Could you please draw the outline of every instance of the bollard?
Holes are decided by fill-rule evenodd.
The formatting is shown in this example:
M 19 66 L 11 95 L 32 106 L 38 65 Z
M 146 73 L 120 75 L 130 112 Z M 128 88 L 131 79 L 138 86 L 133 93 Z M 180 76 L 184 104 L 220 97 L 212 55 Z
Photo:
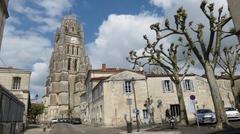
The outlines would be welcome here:
M 132 133 L 132 122 L 127 122 L 127 133 Z
M 46 130 L 46 127 L 43 127 L 43 132 L 47 131 Z

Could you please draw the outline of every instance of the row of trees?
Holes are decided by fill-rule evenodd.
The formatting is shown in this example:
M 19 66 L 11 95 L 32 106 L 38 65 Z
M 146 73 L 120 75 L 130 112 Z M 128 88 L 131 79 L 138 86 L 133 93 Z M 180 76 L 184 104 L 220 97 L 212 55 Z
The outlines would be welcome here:
M 151 42 L 146 34 L 142 37 L 146 40 L 146 46 L 142 52 L 136 51 L 131 51 L 127 60 L 137 66 L 153 65 L 161 67 L 164 72 L 169 75 L 169 76 L 176 86 L 178 99 L 179 101 L 181 111 L 180 118 L 180 123 L 187 126 L 188 122 L 181 84 L 191 65 L 195 64 L 194 60 L 198 60 L 200 64 L 203 68 L 209 84 L 217 118 L 217 128 L 223 128 L 223 124 L 228 124 L 225 114 L 223 102 L 219 91 L 219 87 L 217 83 L 215 72 L 217 67 L 221 67 L 224 72 L 228 75 L 231 81 L 231 86 L 235 101 L 236 107 L 240 109 L 239 102 L 239 89 L 236 88 L 234 83 L 236 70 L 239 63 L 239 54 L 240 49 L 239 45 L 226 45 L 222 43 L 224 39 L 235 35 L 234 28 L 224 32 L 224 28 L 231 20 L 231 15 L 223 15 L 223 7 L 220 7 L 215 13 L 214 3 L 209 4 L 205 1 L 202 1 L 200 7 L 201 10 L 208 20 L 209 27 L 205 28 L 205 26 L 201 23 L 196 24 L 191 21 L 187 23 L 187 13 L 182 7 L 178 9 L 174 17 L 175 23 L 171 24 L 167 18 L 164 24 L 156 23 L 151 25 L 149 28 L 155 32 L 155 39 Z M 173 40 L 171 44 L 162 44 L 160 40 L 167 39 Z

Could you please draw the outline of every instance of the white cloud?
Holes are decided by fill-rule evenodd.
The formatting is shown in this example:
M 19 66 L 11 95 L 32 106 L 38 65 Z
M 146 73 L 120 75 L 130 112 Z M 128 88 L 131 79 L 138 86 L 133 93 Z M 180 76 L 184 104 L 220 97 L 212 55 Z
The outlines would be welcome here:
M 150 3 L 159 7 L 168 8 L 173 4 L 171 3 L 175 0 L 150 0 Z
M 201 0 L 156 0 L 149 0 L 150 3 L 162 9 L 164 13 L 163 15 L 164 17 L 169 19 L 171 23 L 174 23 L 174 19 L 173 15 L 175 15 L 177 10 L 180 7 L 184 7 L 182 8 L 186 9 L 188 15 L 187 22 L 187 23 L 190 21 L 194 21 L 195 24 L 201 23 L 205 25 L 205 32 L 204 30 L 205 41 L 208 41 L 209 33 L 208 31 L 209 27 L 208 21 L 201 10 L 200 7 Z M 215 7 L 215 15 L 217 15 L 218 11 L 217 13 L 218 8 L 222 6 L 224 7 L 223 14 L 224 15 L 225 14 L 229 15 L 228 10 L 227 0 L 208 0 L 208 3 L 213 3 L 214 1 Z M 190 71 L 195 73 L 202 74 L 203 72 L 200 63 L 197 63 L 194 68 L 193 67 Z M 228 38 L 230 39 L 223 40 L 223 45 L 233 45 L 237 43 L 237 39 L 235 38 Z M 225 29 L 229 30 L 233 25 L 231 21 L 225 28 Z M 219 72 L 221 70 L 217 68 L 217 72 Z M 172 39 L 168 39 L 169 43 Z M 192 36 L 195 37 L 197 36 Z
M 3 44 L 1 52 L 1 57 L 6 60 L 5 61 L 8 65 L 21 68 L 25 68 L 28 66 L 33 64 L 34 62 L 39 61 L 48 62 L 52 49 L 51 48 L 51 44 L 50 40 L 36 33 L 32 32 L 17 31 L 15 27 L 7 25 L 5 31 L 3 40 Z
M 36 23 L 40 24 L 41 25 L 34 28 L 34 29 L 41 33 L 48 32 L 52 32 L 56 30 L 60 25 L 60 19 L 62 19 L 63 13 L 66 12 L 70 11 L 70 8 L 71 10 L 73 0 L 36 0 L 32 1 L 20 0 L 22 1 L 17 0 L 14 0 L 10 1 L 10 8 L 14 11 L 19 13 L 25 16 L 30 20 Z M 36 6 L 34 9 L 32 6 L 32 5 Z
M 30 87 L 31 94 L 39 94 L 39 100 L 45 92 L 44 88 L 46 77 L 48 74 L 48 66 L 50 57 L 53 49 L 51 43 L 50 39 L 46 37 L 46 32 L 55 32 L 56 28 L 60 26 L 60 20 L 62 19 L 64 12 L 69 11 L 72 5 L 71 4 L 72 0 L 36 0 L 32 1 L 24 0 L 11 0 L 9 3 L 9 8 L 10 16 L 7 20 L 5 28 L 1 51 L 0 55 L 6 65 L 0 62 L 0 66 L 11 66 L 28 70 L 32 70 L 32 73 Z M 26 24 L 32 23 L 30 22 L 34 22 L 34 25 L 28 25 L 26 28 Z
M 50 16 L 51 17 L 62 16 L 64 11 L 68 11 L 69 9 L 70 7 L 71 9 L 72 3 L 71 5 L 72 0 L 35 0 L 34 2 L 38 5 L 45 9 L 46 15 Z
M 46 78 L 48 75 L 48 64 L 47 64 L 43 62 L 38 62 L 33 65 L 33 68 L 31 76 L 31 84 L 30 86 L 31 90 L 34 94 L 38 94 L 39 96 L 43 96 L 45 92 L 43 89 L 45 88 L 45 84 Z
M 155 15 L 154 15 L 147 13 L 142 13 L 138 15 L 126 15 L 124 14 L 120 15 L 112 14 L 108 16 L 107 20 L 104 21 L 99 28 L 99 31 L 97 35 L 98 35 L 94 42 L 87 44 L 91 62 L 94 68 L 99 68 L 102 63 L 106 63 L 108 66 L 117 67 L 123 67 L 130 66 L 130 64 L 126 61 L 126 57 L 129 56 L 129 52 L 130 50 L 139 49 L 143 47 L 144 47 L 144 39 L 142 38 L 144 34 L 151 34 L 150 29 L 149 27 L 152 23 L 161 21 L 161 18 Z

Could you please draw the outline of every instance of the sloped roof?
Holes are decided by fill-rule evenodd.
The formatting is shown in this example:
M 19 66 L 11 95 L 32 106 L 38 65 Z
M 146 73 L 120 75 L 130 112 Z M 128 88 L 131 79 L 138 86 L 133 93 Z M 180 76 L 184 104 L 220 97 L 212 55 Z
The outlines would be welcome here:
M 105 81 L 117 81 L 128 80 L 132 80 L 134 77 L 134 80 L 144 80 L 145 78 L 145 76 L 141 74 L 135 72 L 129 71 L 124 71 L 113 75 Z
M 0 72 L 15 72 L 28 73 L 30 74 L 32 72 L 27 70 L 15 68 L 11 67 L 0 67 Z
M 168 77 L 172 75 L 164 74 L 148 74 L 145 76 L 150 77 Z M 186 74 L 185 76 L 199 76 L 197 74 L 191 73 L 190 74 Z M 179 74 L 180 77 L 184 75 L 182 74 Z

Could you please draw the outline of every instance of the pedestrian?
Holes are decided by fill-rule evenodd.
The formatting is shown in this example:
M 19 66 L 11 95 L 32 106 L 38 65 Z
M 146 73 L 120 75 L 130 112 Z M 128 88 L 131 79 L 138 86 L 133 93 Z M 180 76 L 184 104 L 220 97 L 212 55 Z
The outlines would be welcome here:
M 170 110 L 168 109 L 166 109 L 165 113 L 166 121 L 168 121 L 168 119 L 169 119 L 171 115 L 170 114 Z

